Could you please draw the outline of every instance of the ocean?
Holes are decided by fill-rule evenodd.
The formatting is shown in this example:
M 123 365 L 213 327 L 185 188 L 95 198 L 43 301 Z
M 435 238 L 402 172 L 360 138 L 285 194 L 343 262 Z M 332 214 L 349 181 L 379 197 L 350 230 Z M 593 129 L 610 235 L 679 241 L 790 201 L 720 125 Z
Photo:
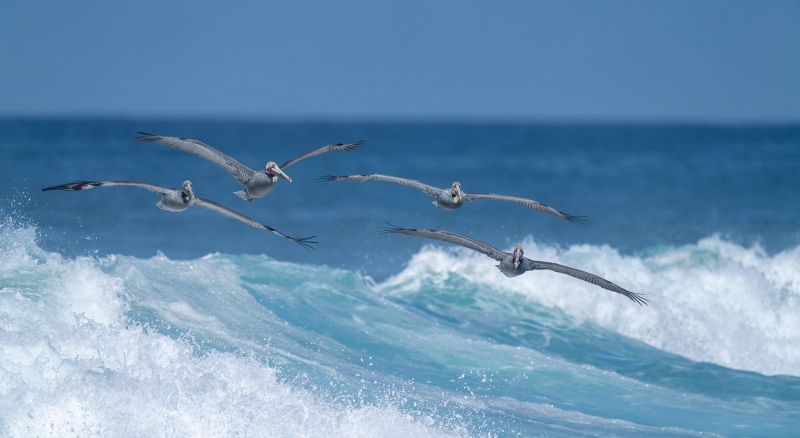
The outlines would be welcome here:
M 800 436 L 800 138 L 800 126 L 748 126 L 335 122 L 110 119 L 82 120 L 3 119 L 0 130 L 0 436 L 292 436 L 469 437 L 544 436 Z M 286 169 L 294 182 L 280 181 L 269 196 L 247 203 L 232 193 L 242 187 L 223 170 L 205 160 L 164 146 L 133 141 L 137 131 L 198 139 L 259 170 L 325 144 L 366 140 L 360 151 L 329 153 L 301 161 Z M 651 300 L 646 307 L 590 284 L 545 270 L 507 279 L 487 256 L 453 245 L 411 236 L 379 234 L 388 222 L 401 227 L 443 229 L 475 238 L 506 251 L 521 243 L 528 258 L 557 262 L 595 273 Z M 192 208 L 178 214 L 157 209 L 158 194 L 135 188 L 98 188 L 83 192 L 40 191 L 45 187 L 80 180 L 133 180 L 175 188 L 191 179 L 195 192 L 295 237 L 317 236 L 312 250 L 210 211 Z M 478 200 L 452 212 L 435 208 L 430 197 L 414 189 L 384 182 L 318 182 L 320 176 L 377 173 L 419 180 L 443 188 L 458 180 L 465 192 L 490 192 L 530 198 L 587 220 L 580 227 L 512 203 Z

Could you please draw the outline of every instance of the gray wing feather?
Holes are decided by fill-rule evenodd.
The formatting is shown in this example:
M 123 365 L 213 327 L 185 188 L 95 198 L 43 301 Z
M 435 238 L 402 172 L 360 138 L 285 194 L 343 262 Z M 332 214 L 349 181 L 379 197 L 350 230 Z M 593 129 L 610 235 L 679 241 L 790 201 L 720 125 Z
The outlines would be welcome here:
M 423 229 L 406 229 L 393 226 L 391 228 L 385 229 L 382 233 L 391 233 L 418 236 L 460 245 L 465 247 L 482 253 L 496 260 L 500 261 L 507 254 L 482 242 L 453 233 L 447 231 Z
M 583 219 L 579 216 L 575 216 L 561 212 L 549 206 L 533 200 L 522 198 L 496 194 L 488 193 L 480 193 L 470 194 L 464 193 L 464 200 L 470 202 L 479 199 L 485 199 L 511 202 L 523 205 L 529 208 L 551 214 L 559 217 L 573 224 L 579 224 L 583 223 Z
M 192 205 L 202 208 L 211 210 L 232 218 L 236 219 L 246 224 L 259 229 L 267 230 L 277 235 L 295 242 L 307 248 L 312 248 L 311 244 L 318 243 L 310 240 L 316 236 L 312 236 L 307 238 L 296 238 L 286 235 L 271 227 L 260 223 L 254 220 L 215 202 L 200 198 L 195 197 Z
M 303 159 L 319 155 L 334 150 L 341 150 L 350 151 L 358 149 L 363 145 L 364 140 L 353 143 L 340 143 L 324 146 L 295 157 L 289 160 L 280 166 L 279 167 L 283 169 Z
M 207 160 L 221 167 L 237 179 L 240 183 L 244 184 L 251 179 L 255 171 L 229 156 L 197 140 L 174 137 L 168 137 L 149 134 L 140 131 L 141 136 L 135 137 L 136 140 L 144 142 L 158 143 L 164 145 L 190 153 Z
M 164 195 L 175 190 L 148 183 L 142 182 L 116 181 L 105 181 L 101 182 L 93 181 L 78 181 L 56 186 L 45 187 L 42 191 L 55 190 L 65 190 L 69 191 L 86 190 L 101 186 L 108 187 L 123 186 L 127 186 L 143 188 L 159 194 Z
M 424 184 L 419 181 L 377 174 L 366 174 L 364 175 L 340 176 L 325 175 L 320 179 L 324 181 L 348 181 L 360 183 L 369 180 L 395 183 L 407 186 L 421 190 L 427 194 L 433 196 L 435 196 L 443 190 L 435 187 Z
M 581 270 L 558 264 L 549 262 L 537 261 L 526 258 L 524 258 L 525 266 L 526 270 L 549 270 L 568 275 L 573 277 L 590 283 L 605 289 L 611 291 L 624 295 L 633 301 L 641 305 L 646 305 L 648 300 L 639 294 L 631 292 L 613 283 L 598 276 Z

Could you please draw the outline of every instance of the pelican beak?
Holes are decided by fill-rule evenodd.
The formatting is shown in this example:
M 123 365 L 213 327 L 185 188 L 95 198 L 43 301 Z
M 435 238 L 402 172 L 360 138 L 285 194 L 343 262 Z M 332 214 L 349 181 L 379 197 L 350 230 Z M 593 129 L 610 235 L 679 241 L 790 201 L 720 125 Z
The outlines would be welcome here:
M 272 171 L 278 176 L 292 183 L 292 179 L 287 175 L 276 165 L 274 165 Z
M 523 255 L 522 251 L 518 248 L 516 248 L 513 254 L 513 260 L 514 268 L 517 269 L 522 261 Z
M 460 184 L 454 182 L 452 190 L 451 188 L 451 194 L 453 198 L 453 203 L 457 203 L 464 198 L 463 194 L 461 191 Z

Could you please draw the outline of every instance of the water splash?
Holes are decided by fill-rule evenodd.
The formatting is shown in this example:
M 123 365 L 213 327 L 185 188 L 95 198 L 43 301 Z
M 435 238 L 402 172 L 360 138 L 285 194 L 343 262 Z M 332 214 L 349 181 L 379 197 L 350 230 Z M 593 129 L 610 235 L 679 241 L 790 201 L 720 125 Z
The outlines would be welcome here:
M 379 286 L 380 290 L 388 294 L 406 296 L 441 287 L 451 277 L 463 278 L 467 283 L 561 311 L 578 322 L 586 321 L 638 340 L 659 349 L 697 361 L 714 363 L 729 368 L 753 371 L 768 375 L 782 374 L 800 376 L 800 247 L 769 256 L 759 247 L 746 248 L 712 236 L 692 245 L 654 250 L 640 256 L 625 256 L 608 246 L 576 245 L 564 249 L 538 244 L 530 238 L 523 244 L 528 258 L 557 262 L 595 273 L 633 291 L 645 294 L 650 301 L 650 306 L 641 308 L 624 297 L 570 277 L 545 271 L 531 273 L 512 279 L 505 278 L 494 266 L 494 261 L 468 250 L 427 247 L 412 258 L 405 269 Z

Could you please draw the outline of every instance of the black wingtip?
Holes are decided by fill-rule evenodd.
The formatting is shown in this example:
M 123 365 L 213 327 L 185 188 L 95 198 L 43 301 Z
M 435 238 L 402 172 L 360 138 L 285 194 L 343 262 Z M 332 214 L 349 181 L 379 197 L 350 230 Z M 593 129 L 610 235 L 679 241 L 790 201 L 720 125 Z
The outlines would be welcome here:
M 339 177 L 332 175 L 327 174 L 323 174 L 319 176 L 315 179 L 319 182 L 331 182 L 335 181 Z
M 311 237 L 301 238 L 292 238 L 293 242 L 294 241 L 306 249 L 316 249 L 311 245 L 315 244 L 319 244 L 317 243 L 319 242 L 310 240 L 318 236 L 309 236 Z
M 644 295 L 634 293 L 630 293 L 628 296 L 630 299 L 641 306 L 645 306 L 648 305 L 649 300 L 643 296 Z
M 75 182 L 54 186 L 50 186 L 42 189 L 42 191 L 57 190 L 72 191 L 76 191 L 90 189 L 97 186 L 101 185 L 101 182 L 91 181 L 75 181 Z
M 586 224 L 589 220 L 584 216 L 580 216 L 570 215 L 565 213 L 565 215 L 564 219 L 570 223 L 574 225 L 578 225 L 578 226 Z
M 348 152 L 361 148 L 364 143 L 364 140 L 362 140 L 357 142 L 346 144 L 340 144 L 337 146 L 345 146 L 343 150 L 347 151 Z
M 386 228 L 384 228 L 380 230 L 379 234 L 395 234 L 404 229 L 388 222 L 389 221 L 383 221 L 389 226 Z
M 134 137 L 135 140 L 145 142 L 155 142 L 155 140 L 159 137 L 156 135 L 140 131 L 136 133 L 141 135 Z

